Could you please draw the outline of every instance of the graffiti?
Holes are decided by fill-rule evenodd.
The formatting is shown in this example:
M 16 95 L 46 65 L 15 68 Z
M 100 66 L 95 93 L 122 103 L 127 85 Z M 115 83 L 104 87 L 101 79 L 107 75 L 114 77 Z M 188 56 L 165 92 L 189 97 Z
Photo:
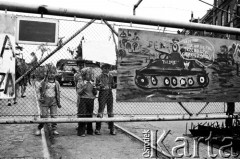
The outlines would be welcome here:
M 233 56 L 234 59 L 236 63 L 240 63 L 240 45 L 238 44 L 233 44 L 233 48 L 235 48 L 235 50 Z
M 179 61 L 171 60 L 162 60 L 163 64 L 176 65 L 176 63 Z
M 8 95 L 12 97 L 14 96 L 15 85 L 14 84 L 14 76 L 10 73 L 8 71 L 7 75 L 6 73 L 0 73 L 0 94 L 1 92 L 4 93 L 6 95 Z
M 15 56 L 12 45 L 10 39 L 8 35 L 5 35 L 5 37 L 2 45 L 0 57 L 3 58 L 4 50 L 11 50 L 12 56 L 15 57 Z
M 189 59 L 196 60 L 202 64 L 204 66 L 208 66 L 212 64 L 214 60 L 214 46 L 207 40 L 204 38 L 199 37 L 195 38 L 189 38 L 185 39 L 180 42 L 179 41 L 181 48 L 181 54 L 185 59 Z
M 0 28 L 0 99 L 7 99 L 14 98 L 15 96 L 15 50 L 15 40 L 14 36 L 15 18 L 10 15 L 8 15 L 0 14 L 1 27 Z
M 7 97 L 14 97 L 15 93 L 14 95 L 15 86 L 15 82 L 14 78 L 13 73 L 9 68 L 5 68 L 12 65 L 9 64 L 14 63 L 15 63 L 15 56 L 10 39 L 8 35 L 4 35 L 3 37 L 4 37 L 3 43 L 1 49 L 0 60 L 1 58 L 0 67 L 0 98 Z M 9 55 L 9 52 L 11 52 L 11 55 Z

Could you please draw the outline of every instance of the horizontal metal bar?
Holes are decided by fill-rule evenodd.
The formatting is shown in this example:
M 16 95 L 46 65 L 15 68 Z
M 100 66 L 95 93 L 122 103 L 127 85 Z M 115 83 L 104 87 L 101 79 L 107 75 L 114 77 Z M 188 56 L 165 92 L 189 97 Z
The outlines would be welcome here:
M 60 8 L 44 5 L 38 6 L 40 5 L 27 4 L 15 2 L 0 1 L 0 10 L 18 12 L 30 13 L 39 14 L 52 15 L 59 16 L 72 17 L 102 20 L 119 22 L 128 23 L 139 24 L 148 25 L 161 26 L 166 27 L 191 29 L 192 30 L 200 30 L 212 32 L 226 33 L 233 34 L 240 34 L 240 29 L 236 28 L 226 27 L 206 24 L 194 23 L 178 21 L 173 21 L 165 19 L 154 18 L 144 17 L 129 15 L 124 15 L 111 13 L 106 13 L 94 11 L 85 10 L 81 9 L 74 9 Z
M 187 115 L 181 115 L 175 116 L 177 115 L 171 116 L 165 116 L 145 117 L 125 117 L 101 118 L 55 118 L 34 118 L 32 119 L 28 118 L 22 119 L 24 118 L 18 119 L 20 118 L 13 119 L 15 118 L 5 119 L 7 118 L 1 119 L 0 120 L 0 124 L 26 124 L 45 123 L 69 123 L 88 122 L 135 122 L 154 121 L 177 121 L 196 120 L 216 120 L 225 119 L 228 117 L 225 115 L 221 114 L 215 115 L 217 114 L 213 115 L 202 115 L 194 116 L 196 115 L 191 116 Z

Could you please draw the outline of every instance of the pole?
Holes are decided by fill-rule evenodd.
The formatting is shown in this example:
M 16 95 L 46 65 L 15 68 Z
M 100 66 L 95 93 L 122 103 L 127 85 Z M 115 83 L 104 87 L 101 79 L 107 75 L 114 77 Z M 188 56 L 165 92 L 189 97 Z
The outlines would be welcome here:
M 137 4 L 134 5 L 133 10 L 133 15 L 137 14 L 136 13 L 136 9 L 140 4 L 142 1 L 143 0 L 139 0 Z
M 182 28 L 194 30 L 199 30 L 212 32 L 225 33 L 240 35 L 240 30 L 239 28 L 235 28 L 219 26 L 206 24 L 194 23 L 178 21 L 165 20 L 157 18 L 142 17 L 138 16 L 138 17 L 131 15 L 127 16 L 127 15 L 116 14 L 112 13 L 105 13 L 80 9 L 73 9 L 59 8 L 48 6 L 43 6 L 35 5 L 31 4 L 31 5 L 27 4 L 14 2 L 0 1 L 0 10 L 6 10 L 16 12 L 23 12 L 27 13 L 40 14 L 44 11 L 44 13 L 42 14 L 49 15 L 61 16 L 70 17 L 82 18 L 91 19 L 102 20 L 119 22 L 126 23 L 133 23 L 137 24 L 150 25 L 167 27 L 178 28 Z
M 223 114 L 215 114 L 209 115 L 211 114 L 208 114 L 204 115 L 194 115 L 190 116 L 184 115 L 180 115 L 170 116 L 170 115 L 159 117 L 161 116 L 145 117 L 124 117 L 104 118 L 96 118 L 98 117 L 90 118 L 31 118 L 15 118 L 6 119 L 8 118 L 2 119 L 0 119 L 0 124 L 27 124 L 46 123 L 69 123 L 88 122 L 134 122 L 153 121 L 179 121 L 198 120 L 217 120 L 226 119 L 227 117 L 227 115 Z
M 117 31 L 114 30 L 114 29 L 107 21 L 103 20 L 104 23 L 110 28 L 111 32 L 115 34 L 117 37 L 118 35 Z
M 186 108 L 185 108 L 181 102 L 178 102 L 181 107 L 188 113 L 188 115 L 192 116 L 193 114 Z
M 70 37 L 64 42 L 61 44 L 56 48 L 47 56 L 43 59 L 35 66 L 33 67 L 29 70 L 16 80 L 16 84 L 20 82 L 23 78 L 29 74 L 38 67 L 44 62 L 58 51 L 65 45 L 80 33 L 95 21 L 94 19 L 92 20 L 85 25 L 74 34 Z
M 198 115 L 208 106 L 209 102 L 206 102 L 206 103 L 198 113 L 195 114 Z

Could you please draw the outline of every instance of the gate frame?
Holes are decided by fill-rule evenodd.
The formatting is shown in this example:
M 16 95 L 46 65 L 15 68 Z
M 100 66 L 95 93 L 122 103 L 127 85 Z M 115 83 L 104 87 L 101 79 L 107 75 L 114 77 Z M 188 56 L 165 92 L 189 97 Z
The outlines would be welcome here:
M 148 25 L 159 26 L 175 28 L 183 28 L 188 29 L 205 31 L 223 33 L 235 34 L 240 35 L 240 29 L 228 27 L 219 26 L 206 24 L 196 23 L 177 21 L 165 20 L 161 19 L 144 17 L 129 15 L 112 14 L 101 12 L 92 11 L 80 9 L 60 8 L 55 7 L 46 5 L 38 5 L 22 3 L 12 2 L 0 1 L 0 10 L 27 13 L 31 14 L 31 13 L 35 14 L 46 15 L 60 16 L 78 18 L 104 20 L 116 22 Z
M 114 29 L 107 21 L 112 21 L 124 23 L 139 24 L 155 26 L 160 27 L 158 26 L 177 28 L 183 28 L 188 29 L 205 31 L 240 35 L 240 29 L 227 27 L 204 24 L 195 23 L 187 22 L 181 22 L 150 18 L 135 16 L 128 16 L 116 14 L 109 14 L 105 13 L 82 10 L 60 8 L 44 5 L 36 5 L 30 4 L 32 5 L 27 4 L 12 2 L 0 1 L 0 10 L 10 11 L 17 12 L 33 14 L 40 14 L 43 19 L 43 15 L 48 15 L 79 18 L 93 19 L 89 22 L 63 43 L 59 44 L 56 49 L 55 49 L 46 57 L 35 66 L 30 69 L 17 80 L 16 83 L 20 82 L 24 77 L 28 75 L 38 67 L 55 53 L 85 29 L 90 25 L 96 20 L 101 20 L 109 27 L 112 32 L 114 39 L 114 34 L 118 36 L 118 33 Z M 101 121 L 115 121 L 119 122 L 132 121 L 161 121 L 184 120 L 191 120 L 214 119 L 226 119 L 227 117 L 226 115 L 222 116 L 214 115 L 215 117 L 209 118 L 209 114 L 204 117 L 200 117 L 199 114 L 208 106 L 209 102 L 207 102 L 200 111 L 196 115 L 198 116 L 193 116 L 193 114 L 187 110 L 181 102 L 177 102 L 185 111 L 190 116 L 187 118 L 185 118 L 184 115 L 179 117 L 169 118 L 164 118 L 166 117 L 161 118 L 157 117 L 158 118 L 143 118 L 145 117 L 137 118 L 125 118 L 99 119 L 90 118 L 90 121 L 81 119 L 73 120 L 75 119 L 67 120 L 69 119 L 59 120 L 46 119 L 42 120 L 41 119 L 35 120 L 18 120 L 14 119 L 12 120 L 8 120 L 9 123 L 35 123 L 35 122 L 39 123 L 44 122 L 44 123 L 49 122 L 87 122 L 94 121 L 92 122 Z M 0 125 L 7 122 L 4 120 L 0 120 Z

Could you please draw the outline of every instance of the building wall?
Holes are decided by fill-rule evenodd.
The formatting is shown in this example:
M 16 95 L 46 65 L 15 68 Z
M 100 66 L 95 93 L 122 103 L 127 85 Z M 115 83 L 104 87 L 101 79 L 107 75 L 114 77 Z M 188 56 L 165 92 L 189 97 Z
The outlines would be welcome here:
M 221 26 L 232 27 L 240 28 L 240 19 L 233 15 L 236 15 L 237 5 L 238 1 L 236 0 L 214 0 L 214 6 L 216 6 L 217 7 L 213 7 L 213 25 L 217 25 Z M 223 38 L 238 39 L 240 38 L 235 35 L 227 35 L 216 33 L 214 33 L 214 37 Z
M 236 10 L 236 8 L 237 0 L 215 0 L 214 3 L 215 6 L 219 8 L 213 8 L 213 20 L 215 25 L 228 26 L 233 27 L 233 20 L 236 18 L 232 15 L 234 14 L 234 10 Z M 229 12 L 230 14 L 230 15 L 228 14 Z M 217 9 L 220 8 L 222 9 Z M 225 12 L 226 11 L 228 12 Z
M 240 0 L 214 0 L 214 4 L 212 5 L 217 6 L 207 11 L 207 13 L 200 19 L 200 23 L 208 24 L 213 25 L 217 25 L 221 26 L 230 27 L 240 28 L 240 17 L 239 19 L 236 15 L 240 16 L 240 8 L 239 10 L 237 6 L 239 2 L 240 4 Z M 240 36 L 224 34 L 207 32 L 205 31 L 189 31 L 191 34 L 192 35 L 207 36 L 219 38 L 225 38 L 234 39 L 240 40 Z
M 202 23 L 206 24 L 223 26 L 228 27 L 240 28 L 240 0 L 214 0 L 214 4 L 212 5 L 217 6 L 207 11 L 207 13 L 199 20 L 201 21 L 197 23 Z M 184 29 L 182 32 L 182 34 L 194 35 L 201 36 L 206 36 L 219 38 L 223 38 L 236 40 L 240 40 L 240 36 L 238 35 L 232 35 L 219 33 L 215 33 L 203 31 L 189 30 Z M 239 7 L 237 7 L 238 5 L 239 2 Z M 192 16 L 191 19 L 194 19 Z M 190 21 L 193 22 L 195 21 Z

